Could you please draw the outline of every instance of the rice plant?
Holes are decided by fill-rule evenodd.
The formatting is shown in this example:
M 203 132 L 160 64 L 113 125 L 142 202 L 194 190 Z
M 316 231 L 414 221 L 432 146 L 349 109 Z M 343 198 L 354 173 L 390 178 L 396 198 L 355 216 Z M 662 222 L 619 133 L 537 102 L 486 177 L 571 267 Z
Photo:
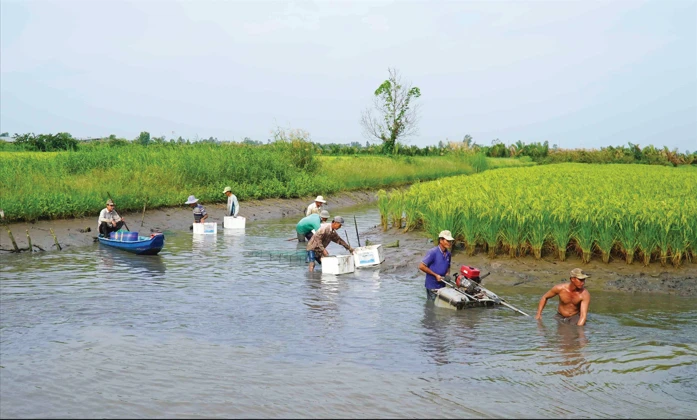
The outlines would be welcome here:
M 645 265 L 658 260 L 665 265 L 669 259 L 675 267 L 692 259 L 697 245 L 697 168 L 624 165 L 597 165 L 569 163 L 534 167 L 497 169 L 467 176 L 455 176 L 413 185 L 400 199 L 411 226 L 421 226 L 431 235 L 447 226 L 459 235 L 468 253 L 476 252 L 475 244 L 480 243 L 491 258 L 504 251 L 511 257 L 524 255 L 530 249 L 535 258 L 541 258 L 546 243 L 553 247 L 556 258 L 563 261 L 567 258 L 567 250 L 574 248 L 584 263 L 590 263 L 596 251 L 604 262 L 609 262 L 613 254 L 631 265 L 638 254 Z M 680 185 L 680 188 L 665 188 L 664 185 Z
M 377 193 L 377 202 L 380 218 L 381 227 L 383 231 L 387 231 L 388 226 L 389 203 L 386 191 L 381 188 Z

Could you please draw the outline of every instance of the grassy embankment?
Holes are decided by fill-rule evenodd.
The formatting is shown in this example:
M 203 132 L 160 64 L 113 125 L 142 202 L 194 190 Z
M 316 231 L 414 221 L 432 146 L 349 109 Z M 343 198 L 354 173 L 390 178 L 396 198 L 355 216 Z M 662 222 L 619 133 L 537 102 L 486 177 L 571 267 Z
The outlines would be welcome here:
M 140 145 L 87 147 L 78 151 L 62 152 L 0 152 L 0 208 L 4 210 L 7 221 L 15 221 L 79 217 L 96 214 L 102 209 L 109 192 L 121 211 L 138 211 L 146 204 L 150 208 L 182 205 L 192 193 L 204 203 L 224 202 L 227 198 L 220 192 L 228 184 L 240 200 L 271 198 L 287 198 L 326 195 L 343 191 L 384 188 L 460 174 L 472 173 L 478 168 L 508 165 L 516 161 L 485 158 L 480 155 L 470 155 L 435 157 L 405 157 L 393 158 L 374 156 L 336 157 L 317 156 L 301 142 L 280 143 L 261 146 L 200 144 L 144 147 Z M 514 163 L 524 165 L 530 162 Z
M 463 177 L 458 176 L 413 185 L 407 191 L 379 192 L 378 205 L 380 209 L 383 229 L 403 226 L 402 214 L 406 215 L 406 230 L 423 229 L 434 239 L 442 229 L 450 229 L 457 242 L 463 245 L 467 253 L 486 252 L 491 257 L 504 253 L 513 258 L 530 253 L 537 259 L 548 256 L 564 261 L 568 252 L 577 253 L 585 263 L 596 257 L 607 263 L 612 259 L 622 259 L 629 265 L 637 258 L 645 265 L 656 261 L 677 266 L 697 258 L 697 168 L 688 166 L 674 167 L 625 164 L 607 165 L 565 163 L 527 168 L 510 168 Z

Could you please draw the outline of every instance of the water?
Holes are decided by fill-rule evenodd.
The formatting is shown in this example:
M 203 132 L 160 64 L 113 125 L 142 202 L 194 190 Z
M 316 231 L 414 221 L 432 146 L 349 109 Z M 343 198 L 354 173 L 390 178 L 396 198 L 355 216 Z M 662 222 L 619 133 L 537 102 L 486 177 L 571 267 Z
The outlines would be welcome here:
M 385 265 L 339 276 L 308 273 L 303 260 L 268 258 L 269 251 L 301 251 L 294 237 L 295 218 L 249 223 L 243 234 L 220 231 L 217 236 L 194 241 L 188 232 L 167 234 L 164 251 L 155 257 L 137 256 L 99 246 L 48 253 L 0 256 L 0 417 L 101 417 L 162 418 L 203 417 L 324 418 L 329 417 L 618 418 L 690 418 L 697 412 L 697 309 L 691 299 L 665 295 L 611 293 L 592 290 L 591 314 L 586 328 L 557 324 L 552 318 L 556 300 L 548 304 L 542 324 L 504 308 L 478 308 L 455 312 L 426 302 L 422 275 L 415 270 L 397 275 Z M 498 287 L 495 291 L 519 308 L 533 315 L 542 290 Z M 344 209 L 339 214 L 355 215 L 363 230 L 379 223 L 378 211 L 373 206 Z M 353 246 L 357 245 L 352 217 L 347 217 L 346 231 Z M 334 243 L 328 249 L 339 255 L 347 252 Z

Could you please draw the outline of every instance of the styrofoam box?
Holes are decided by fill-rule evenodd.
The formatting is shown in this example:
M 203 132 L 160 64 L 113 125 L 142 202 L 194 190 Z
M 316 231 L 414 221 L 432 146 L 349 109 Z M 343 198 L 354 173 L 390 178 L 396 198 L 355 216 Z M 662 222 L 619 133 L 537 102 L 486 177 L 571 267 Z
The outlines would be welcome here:
M 194 223 L 193 226 L 193 233 L 196 234 L 213 234 L 213 235 L 217 234 L 217 223 Z
M 383 262 L 384 260 L 383 248 L 381 244 L 376 245 L 372 245 L 360 247 L 355 248 L 353 253 L 355 266 L 357 268 L 361 267 L 377 265 Z
M 245 217 L 237 216 L 239 217 L 227 216 L 225 217 L 224 218 L 224 228 L 227 229 L 245 229 L 246 220 Z
M 351 273 L 355 271 L 354 260 L 353 255 L 339 255 L 337 256 L 332 256 L 322 257 L 321 262 L 322 272 L 326 274 L 342 274 Z

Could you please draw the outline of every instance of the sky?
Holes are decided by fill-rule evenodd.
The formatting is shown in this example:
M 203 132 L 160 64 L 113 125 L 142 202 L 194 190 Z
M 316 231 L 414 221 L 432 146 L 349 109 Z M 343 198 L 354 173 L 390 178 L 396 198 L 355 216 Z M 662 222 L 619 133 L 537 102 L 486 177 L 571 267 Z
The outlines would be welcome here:
M 377 142 L 364 136 L 360 123 L 361 113 L 373 105 L 374 91 L 388 76 L 388 68 L 398 69 L 403 81 L 420 88 L 418 133 L 403 141 L 408 145 L 427 146 L 472 136 L 475 143 L 488 146 L 496 139 L 506 144 L 544 142 L 563 148 L 596 148 L 634 144 L 687 151 L 697 151 L 697 0 L 533 1 L 319 1 L 297 2 L 217 0 L 55 1 L 0 0 L 0 133 L 69 133 L 78 138 L 115 136 L 132 139 L 144 130 L 156 136 L 242 141 L 245 137 L 266 142 L 275 128 L 307 130 L 312 141 L 323 143 Z

